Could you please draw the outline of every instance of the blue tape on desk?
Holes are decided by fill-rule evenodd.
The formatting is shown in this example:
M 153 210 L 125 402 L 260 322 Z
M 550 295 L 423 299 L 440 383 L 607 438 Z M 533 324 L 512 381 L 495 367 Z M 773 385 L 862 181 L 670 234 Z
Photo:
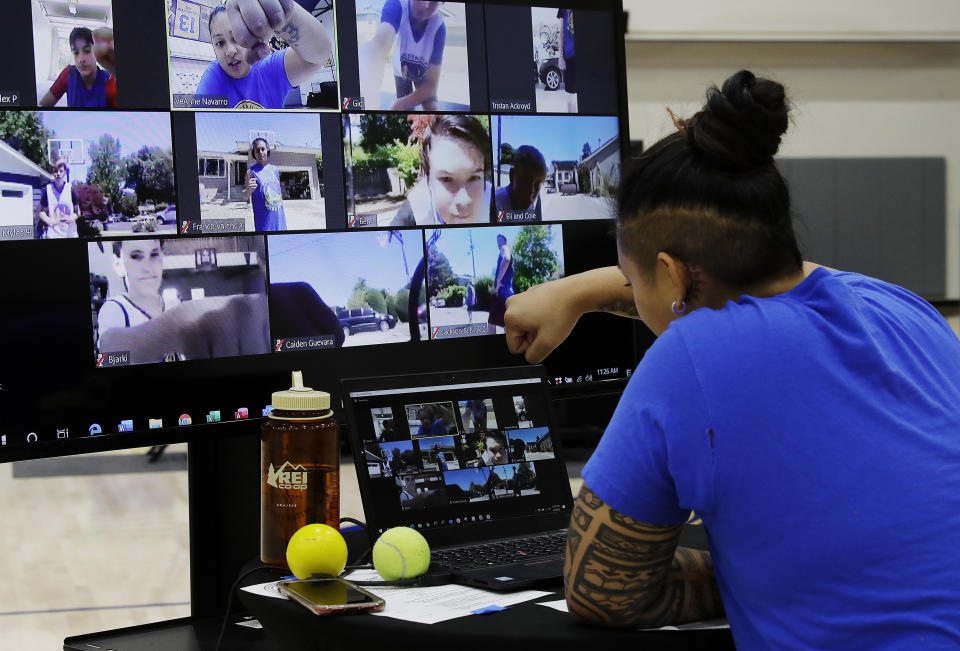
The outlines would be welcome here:
M 471 614 L 480 615 L 484 614 L 488 614 L 501 611 L 506 609 L 509 607 L 505 607 L 496 605 L 491 605 L 472 611 Z

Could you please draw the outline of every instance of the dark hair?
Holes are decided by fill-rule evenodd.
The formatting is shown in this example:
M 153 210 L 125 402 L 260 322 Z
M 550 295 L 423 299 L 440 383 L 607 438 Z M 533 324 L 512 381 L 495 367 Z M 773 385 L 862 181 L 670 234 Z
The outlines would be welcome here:
M 266 145 L 267 149 L 268 158 L 271 156 L 270 143 L 263 137 L 256 137 L 251 143 L 249 156 L 254 159 L 254 150 L 257 142 L 262 141 Z
M 421 144 L 420 161 L 424 175 L 429 176 L 429 153 L 433 137 L 448 137 L 461 140 L 472 145 L 482 153 L 484 158 L 484 169 L 488 170 L 490 166 L 489 135 L 480 121 L 473 116 L 461 114 L 457 115 L 440 115 L 436 116 L 425 131 Z
M 522 145 L 515 150 L 513 158 L 513 169 L 523 166 L 539 169 L 545 173 L 548 171 L 546 162 L 541 152 L 535 147 L 528 145 Z
M 712 86 L 706 93 L 706 105 L 688 120 L 675 119 L 677 130 L 628 163 L 618 196 L 618 243 L 644 273 L 654 269 L 657 253 L 663 250 L 686 264 L 695 278 L 687 292 L 696 295 L 696 276 L 701 271 L 730 287 L 743 287 L 761 281 L 779 278 L 802 269 L 802 259 L 793 230 L 788 189 L 773 160 L 788 125 L 789 106 L 782 85 L 741 70 L 726 80 L 720 90 Z
M 220 4 L 212 10 L 208 18 L 208 33 L 212 39 L 212 22 L 215 16 L 222 12 L 226 12 L 226 8 L 225 4 Z
M 76 27 L 69 33 L 69 43 L 71 48 L 73 48 L 76 39 L 83 38 L 91 47 L 94 43 L 92 31 L 86 27 Z
M 114 256 L 121 257 L 122 249 L 122 244 L 126 241 L 130 240 L 114 240 L 111 244 Z M 159 246 L 162 251 L 164 244 L 164 239 L 158 239 Z

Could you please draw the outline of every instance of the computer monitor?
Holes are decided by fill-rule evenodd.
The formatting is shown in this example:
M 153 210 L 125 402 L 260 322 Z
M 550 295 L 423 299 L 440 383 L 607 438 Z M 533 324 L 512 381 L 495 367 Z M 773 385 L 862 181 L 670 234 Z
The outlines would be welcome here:
M 510 1 L 457 3 L 410 0 L 296 0 L 268 31 L 255 34 L 229 0 L 75 0 L 18 0 L 5 4 L 7 32 L 30 65 L 9 66 L 0 76 L 0 272 L 5 279 L 0 322 L 0 461 L 181 441 L 212 435 L 223 423 L 257 419 L 270 411 L 270 392 L 287 387 L 290 369 L 302 369 L 308 384 L 337 394 L 340 378 L 525 364 L 506 350 L 500 318 L 505 297 L 549 280 L 616 262 L 612 212 L 622 156 L 628 149 L 622 11 L 618 0 L 569 0 L 544 7 Z M 647 332 L 624 319 L 586 314 L 570 339 L 546 360 L 555 395 L 570 397 L 618 390 L 647 342 Z

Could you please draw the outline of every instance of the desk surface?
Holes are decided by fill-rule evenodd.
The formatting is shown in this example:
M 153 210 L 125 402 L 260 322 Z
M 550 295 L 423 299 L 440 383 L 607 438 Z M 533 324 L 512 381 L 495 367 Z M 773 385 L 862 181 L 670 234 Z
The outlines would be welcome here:
M 576 625 L 567 614 L 536 603 L 559 599 L 560 581 L 539 588 L 556 593 L 491 614 L 470 616 L 428 625 L 369 615 L 318 617 L 292 601 L 260 596 L 239 590 L 234 598 L 264 626 L 262 631 L 236 625 L 242 614 L 232 613 L 222 648 L 242 651 L 351 650 L 388 644 L 390 651 L 419 651 L 440 644 L 461 651 L 488 651 L 492 648 L 517 648 L 525 643 L 555 651 L 580 651 L 598 644 L 606 648 L 630 648 L 640 645 L 645 649 L 710 650 L 735 649 L 729 630 L 660 631 L 607 630 Z M 97 648 L 130 651 L 173 649 L 180 651 L 208 651 L 213 649 L 222 620 L 212 617 L 185 619 L 67 638 L 64 643 L 65 651 L 90 651 Z M 706 543 L 701 527 L 686 527 L 681 542 L 698 548 Z M 279 572 L 265 568 L 246 577 L 242 584 L 250 585 L 280 578 Z M 360 531 L 345 532 L 353 557 L 364 536 Z

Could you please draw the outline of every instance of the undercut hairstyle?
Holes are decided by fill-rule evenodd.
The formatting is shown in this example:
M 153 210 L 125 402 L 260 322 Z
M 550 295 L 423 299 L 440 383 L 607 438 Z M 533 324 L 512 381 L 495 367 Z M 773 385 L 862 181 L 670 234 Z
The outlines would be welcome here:
M 94 43 L 92 31 L 86 27 L 76 27 L 69 33 L 69 42 L 71 49 L 75 47 L 75 41 L 78 39 L 84 39 L 91 47 Z
M 620 250 L 632 260 L 643 274 L 653 272 L 658 252 L 664 251 L 687 265 L 694 280 L 688 290 L 695 297 L 700 272 L 734 289 L 787 276 L 802 270 L 802 257 L 794 233 L 788 188 L 773 160 L 788 125 L 789 106 L 783 85 L 742 70 L 727 79 L 720 90 L 714 86 L 707 91 L 705 106 L 688 120 L 674 118 L 676 130 L 627 163 L 618 198 L 617 233 Z
M 484 170 L 488 171 L 491 165 L 489 147 L 489 135 L 481 122 L 475 116 L 458 114 L 460 115 L 437 115 L 425 131 L 421 145 L 420 159 L 421 167 L 425 176 L 429 176 L 429 154 L 433 139 L 439 137 L 447 137 L 463 141 L 477 149 L 484 158 Z
M 532 170 L 538 171 L 546 175 L 548 168 L 544 157 L 538 149 L 529 145 L 522 145 L 515 150 L 513 160 L 513 170 L 522 166 Z

